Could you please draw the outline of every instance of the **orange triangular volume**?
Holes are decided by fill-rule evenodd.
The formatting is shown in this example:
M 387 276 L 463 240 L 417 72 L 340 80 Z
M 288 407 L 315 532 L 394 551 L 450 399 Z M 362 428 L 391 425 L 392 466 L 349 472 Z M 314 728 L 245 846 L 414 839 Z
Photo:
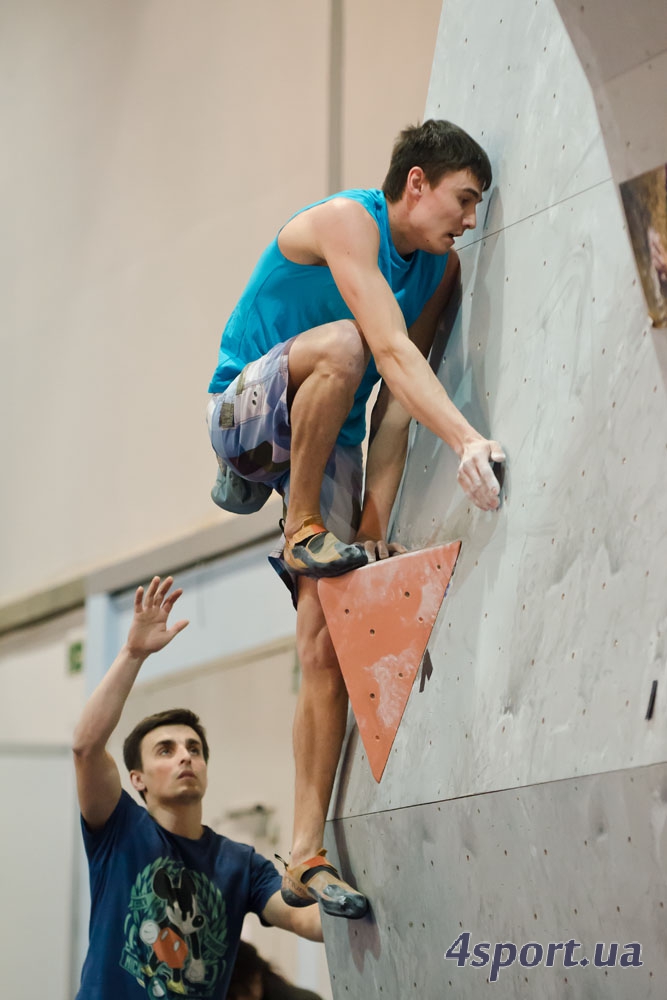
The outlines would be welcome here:
M 379 782 L 383 772 L 414 681 L 455 566 L 461 543 L 455 543 L 393 557 L 361 568 L 337 578 L 318 581 L 318 592 L 374 778 Z

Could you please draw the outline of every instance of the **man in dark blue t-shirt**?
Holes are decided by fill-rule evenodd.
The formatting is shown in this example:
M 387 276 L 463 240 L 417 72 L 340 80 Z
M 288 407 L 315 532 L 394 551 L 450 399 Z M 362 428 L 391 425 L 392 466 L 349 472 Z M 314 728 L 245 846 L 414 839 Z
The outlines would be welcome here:
M 168 616 L 182 590 L 170 591 L 172 579 L 154 578 L 145 594 L 140 587 L 135 596 L 134 616 L 125 645 L 87 703 L 76 729 L 73 746 L 84 841 L 89 863 L 91 894 L 90 941 L 77 1000 L 103 1000 L 187 997 L 199 1000 L 224 999 L 245 915 L 253 911 L 264 921 L 314 940 L 322 940 L 319 908 L 293 909 L 280 898 L 281 878 L 272 864 L 248 846 L 231 841 L 202 825 L 202 801 L 207 785 L 208 744 L 198 716 L 186 709 L 175 709 L 142 719 L 125 741 L 123 754 L 134 787 L 145 801 L 145 810 L 122 789 L 118 769 L 106 746 L 145 658 L 165 646 L 189 623 L 183 620 L 168 628 Z

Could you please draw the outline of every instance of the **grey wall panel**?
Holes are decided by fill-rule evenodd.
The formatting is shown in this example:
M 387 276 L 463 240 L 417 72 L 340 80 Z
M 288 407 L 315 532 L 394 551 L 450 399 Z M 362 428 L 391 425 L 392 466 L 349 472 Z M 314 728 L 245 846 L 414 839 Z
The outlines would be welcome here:
M 664 648 L 667 497 L 663 489 L 667 432 L 667 341 L 648 330 L 613 182 L 607 182 L 462 251 L 463 299 L 440 374 L 445 385 L 474 424 L 503 441 L 509 456 L 503 507 L 498 514 L 483 514 L 467 503 L 455 481 L 456 457 L 430 433 L 419 427 L 411 452 L 396 525 L 396 538 L 413 548 L 462 538 L 464 547 L 429 646 L 434 672 L 422 691 L 415 685 L 381 784 L 376 785 L 359 750 L 345 761 L 352 774 L 336 806 L 346 815 L 496 789 L 666 759 L 663 688 L 659 685 L 655 720 L 643 720 L 653 679 L 665 685 Z
M 667 12 L 663 0 L 638 0 L 630 5 L 624 0 L 565 0 L 555 0 L 579 54 L 583 66 L 592 84 L 604 83 L 631 70 L 667 50 Z
M 596 89 L 596 103 L 608 154 L 613 165 L 615 179 L 620 183 L 655 167 L 667 161 L 667 51 L 616 77 L 606 85 Z M 664 17 L 667 22 L 667 6 Z
M 492 160 L 496 189 L 490 203 L 484 232 L 490 233 L 511 225 L 611 176 L 590 88 L 559 15 L 552 2 L 528 3 L 515 0 L 463 3 L 457 1 L 444 4 L 425 115 L 451 119 L 471 133 L 486 148 Z M 481 227 L 458 242 L 461 247 L 480 236 Z M 486 211 L 482 208 L 480 224 Z
M 621 1000 L 663 997 L 667 965 L 667 889 L 667 765 L 552 783 L 338 821 L 329 828 L 329 846 L 372 899 L 372 915 L 354 924 L 326 918 L 325 933 L 335 1000 L 366 1000 L 370 997 L 475 1000 L 488 994 L 498 999 L 561 1000 L 565 998 Z M 470 931 L 470 945 L 489 942 L 489 962 L 479 969 L 444 959 L 445 951 L 463 931 Z M 518 961 L 498 972 L 497 982 L 487 984 L 495 944 L 515 943 Z M 590 966 L 563 967 L 564 948 L 553 951 L 553 968 L 545 967 L 549 943 L 564 944 L 571 939 L 581 947 L 570 949 L 573 962 L 588 957 Z M 542 962 L 531 969 L 520 966 L 518 959 L 523 945 L 531 941 L 544 947 Z M 620 968 L 620 960 L 630 942 L 640 944 L 642 967 Z M 610 958 L 609 944 L 619 943 L 615 967 L 595 967 L 595 945 L 605 945 L 599 957 Z
M 623 0 L 591 0 L 583 4 L 578 0 L 555 0 L 593 90 L 606 145 L 615 180 L 620 183 L 667 161 L 667 9 L 663 0 L 642 0 L 629 4 Z
M 394 537 L 413 548 L 462 539 L 461 555 L 429 644 L 433 673 L 416 681 L 380 785 L 375 783 L 351 723 L 326 834 L 345 871 L 372 899 L 373 917 L 354 925 L 327 920 L 327 944 L 335 998 L 469 997 L 592 998 L 663 998 L 666 973 L 667 678 L 665 668 L 667 533 L 667 338 L 650 327 L 616 189 L 622 148 L 660 151 L 666 132 L 658 126 L 665 87 L 643 103 L 644 84 L 623 85 L 650 72 L 641 52 L 650 0 L 642 4 L 619 74 L 596 94 L 599 109 L 615 87 L 604 135 L 614 159 L 613 176 L 588 80 L 554 2 L 543 0 L 448 0 L 443 9 L 426 112 L 458 121 L 487 146 L 496 176 L 486 220 L 460 244 L 462 282 L 460 309 L 452 309 L 437 374 L 459 407 L 479 430 L 502 441 L 508 455 L 501 511 L 492 515 L 471 507 L 456 484 L 456 456 L 422 427 L 416 427 L 394 523 Z M 593 957 L 596 943 L 642 944 L 642 968 L 564 968 L 557 954 L 553 968 L 508 968 L 487 984 L 490 968 L 460 968 L 442 956 L 463 929 L 474 943 L 582 943 L 575 958 Z M 625 17 L 614 19 L 615 0 L 604 32 L 622 49 Z M 651 70 L 661 82 L 663 56 L 655 51 Z M 645 718 L 653 684 L 658 683 L 652 718 Z M 632 151 L 622 160 L 623 170 L 639 162 Z M 593 1 L 596 18 L 605 19 L 601 3 Z

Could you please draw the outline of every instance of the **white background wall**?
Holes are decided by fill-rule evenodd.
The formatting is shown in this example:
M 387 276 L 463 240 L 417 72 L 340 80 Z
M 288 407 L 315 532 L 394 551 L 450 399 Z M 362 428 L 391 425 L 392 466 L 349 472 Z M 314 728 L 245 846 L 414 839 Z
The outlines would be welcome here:
M 82 673 L 69 673 L 68 652 L 70 643 L 80 641 L 84 633 L 84 611 L 80 609 L 63 615 L 57 619 L 0 637 L 0 744 L 8 745 L 55 746 L 70 747 L 72 732 L 77 719 L 85 692 L 85 679 Z
M 0 440 L 5 488 L 0 497 L 0 623 L 6 628 L 20 605 L 22 618 L 57 610 L 61 585 L 71 597 L 133 585 L 151 574 L 156 553 L 176 553 L 176 567 L 187 563 L 190 540 L 198 537 L 197 559 L 208 530 L 226 521 L 208 497 L 214 467 L 203 420 L 207 385 L 214 366 L 221 329 L 260 252 L 289 213 L 338 187 L 381 184 L 396 132 L 422 117 L 441 6 L 440 0 L 355 0 L 254 0 L 234 4 L 208 0 L 8 0 L 0 9 L 0 128 L 3 135 L 0 198 L 3 232 L 0 274 Z M 31 774 L 17 785 L 1 846 L 19 873 L 30 870 L 33 849 L 19 831 L 48 802 L 49 822 L 63 834 L 46 839 L 42 861 L 77 892 L 71 854 L 79 844 L 65 752 L 85 695 L 123 639 L 109 631 L 104 597 L 90 605 L 87 678 L 68 677 L 63 661 L 72 629 L 81 635 L 82 612 L 0 639 L 3 735 Z M 201 638 L 182 637 L 183 663 L 196 670 L 213 665 L 230 640 L 240 654 L 293 628 L 289 600 L 277 581 L 259 609 L 246 595 L 241 571 L 230 613 L 231 632 L 196 597 L 187 612 Z M 234 749 L 249 800 L 264 795 L 263 759 L 291 776 L 289 733 L 294 693 L 284 687 L 271 693 L 281 732 L 256 733 L 250 758 L 246 732 L 235 732 Z M 48 969 L 47 945 L 59 950 L 62 968 L 43 995 L 71 997 L 63 979 L 79 971 L 61 952 L 66 935 L 74 952 L 76 935 L 63 921 L 63 893 L 52 899 L 64 934 L 42 940 L 41 962 Z M 30 963 L 34 899 L 18 894 L 11 948 L 16 971 Z M 206 689 L 194 681 L 186 693 L 197 703 Z M 36 992 L 23 984 L 11 995 L 31 1000 Z M 52 751 L 60 779 L 55 782 L 47 759 Z M 342 58 L 330 77 L 331 47 Z M 85 921 L 85 911 L 74 903 L 71 918 Z M 233 702 L 246 711 L 241 683 Z
M 72 987 L 78 973 L 73 923 L 77 910 L 79 865 L 75 860 L 78 834 L 73 771 L 71 763 L 71 732 L 82 705 L 84 676 L 67 672 L 69 642 L 80 640 L 83 632 L 83 610 L 67 614 L 56 620 L 0 639 L 0 784 L 3 790 L 0 830 L 0 898 L 0 933 L 4 990 L 17 1000 L 33 1000 L 37 996 L 64 998 L 73 996 Z M 34 927 L 48 928 L 48 933 L 39 934 L 40 961 L 35 961 Z
M 249 0 L 243 3 L 167 0 L 9 0 L 0 11 L 0 126 L 3 136 L 3 265 L 0 269 L 0 312 L 3 475 L 11 486 L 0 499 L 0 550 L 3 554 L 0 606 L 219 522 L 223 515 L 208 500 L 213 465 L 203 414 L 221 329 L 259 253 L 291 211 L 329 193 L 329 81 L 331 4 L 322 0 Z M 342 120 L 338 154 L 342 184 L 381 184 L 397 130 L 422 115 L 440 8 L 440 0 L 418 0 L 407 8 L 397 0 L 350 0 L 342 5 L 342 85 L 336 97 Z

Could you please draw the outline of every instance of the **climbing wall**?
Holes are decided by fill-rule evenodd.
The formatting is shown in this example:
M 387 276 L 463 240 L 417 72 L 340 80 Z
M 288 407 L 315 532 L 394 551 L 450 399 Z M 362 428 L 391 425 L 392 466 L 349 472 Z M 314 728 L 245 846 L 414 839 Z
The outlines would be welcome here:
M 426 113 L 459 122 L 486 146 L 494 167 L 494 187 L 481 210 L 478 228 L 458 242 L 463 274 L 460 308 L 452 311 L 436 361 L 439 378 L 472 424 L 504 444 L 508 459 L 499 513 L 483 513 L 471 507 L 456 484 L 456 457 L 424 428 L 416 428 L 394 525 L 394 537 L 412 549 L 462 541 L 458 562 L 428 644 L 428 668 L 416 679 L 380 782 L 372 774 L 355 725 L 350 725 L 326 836 L 331 853 L 372 900 L 372 914 L 356 923 L 326 919 L 326 940 L 335 998 L 414 997 L 498 998 L 663 997 L 667 965 L 667 752 L 665 648 L 667 621 L 667 335 L 650 327 L 591 86 L 553 0 L 447 0 L 443 7 Z M 652 139 L 657 163 L 667 161 L 666 106 L 662 96 L 662 140 Z M 638 21 L 650 35 L 649 16 Z M 603 38 L 617 37 L 608 23 Z

